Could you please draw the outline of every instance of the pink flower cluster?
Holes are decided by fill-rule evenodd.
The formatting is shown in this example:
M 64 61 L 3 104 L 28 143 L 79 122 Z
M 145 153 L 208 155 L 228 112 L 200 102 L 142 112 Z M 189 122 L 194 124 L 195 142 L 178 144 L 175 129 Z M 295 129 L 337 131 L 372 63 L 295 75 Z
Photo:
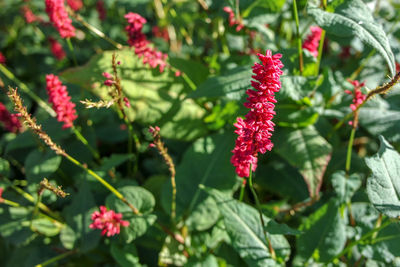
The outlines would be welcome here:
M 235 30 L 238 32 L 242 29 L 244 28 L 244 27 L 243 23 L 239 20 L 235 18 L 235 15 L 233 11 L 230 7 L 227 6 L 223 8 L 223 12 L 224 11 L 229 14 L 228 22 L 231 27 L 235 25 L 237 25 Z
M 25 5 L 23 6 L 22 6 L 21 10 L 24 16 L 25 20 L 28 24 L 32 23 L 36 21 L 42 21 L 42 19 L 34 14 L 30 8 L 26 5 Z
M 0 52 L 0 64 L 1 64 L 5 65 L 6 61 L 6 59 L 4 55 Z
M 50 20 L 57 29 L 59 32 L 61 37 L 64 38 L 74 37 L 75 35 L 75 29 L 72 25 L 72 21 L 69 17 L 64 5 L 64 0 L 45 0 L 46 9 L 46 13 L 47 13 L 50 19 Z
M 360 104 L 366 99 L 366 95 L 365 95 L 361 92 L 361 88 L 366 85 L 365 84 L 364 82 L 362 83 L 358 83 L 360 82 L 356 80 L 354 81 L 349 80 L 349 81 L 354 87 L 354 92 L 352 92 L 349 90 L 345 90 L 345 92 L 346 94 L 353 95 L 353 104 L 350 105 L 351 110 L 355 111 Z
M 235 133 L 238 135 L 232 157 L 231 162 L 236 168 L 236 173 L 241 177 L 248 177 L 250 172 L 250 166 L 252 166 L 252 171 L 255 171 L 257 166 L 257 158 L 258 152 L 263 153 L 272 149 L 273 145 L 270 139 L 274 130 L 274 123 L 271 121 L 275 113 L 274 109 L 276 101 L 274 94 L 280 90 L 281 86 L 280 77 L 283 73 L 281 69 L 283 65 L 280 59 L 282 55 L 278 54 L 272 55 L 271 51 L 267 50 L 265 55 L 257 54 L 262 64 L 255 63 L 253 67 L 253 81 L 251 81 L 252 87 L 256 90 L 248 89 L 246 92 L 248 96 L 247 101 L 243 105 L 250 109 L 244 120 L 239 117 L 234 125 L 236 128 Z
M 96 9 L 98 13 L 99 17 L 99 18 L 101 21 L 105 20 L 106 16 L 106 10 L 104 6 L 104 2 L 102 0 L 98 0 L 100 1 L 97 1 L 96 5 Z
M 153 26 L 152 29 L 152 33 L 154 37 L 162 38 L 163 39 L 167 42 L 169 41 L 169 34 L 167 29 L 165 28 L 160 28 L 157 26 Z
M 71 98 L 68 94 L 66 86 L 62 85 L 62 84 L 58 77 L 52 74 L 48 74 L 50 75 L 46 75 L 47 91 L 49 98 L 49 103 L 52 103 L 53 108 L 57 115 L 57 120 L 60 122 L 64 122 L 63 129 L 69 128 L 73 126 L 73 122 L 77 117 L 75 108 L 75 104 L 71 102 Z
M 51 51 L 56 59 L 61 60 L 66 57 L 66 54 L 64 50 L 63 49 L 62 45 L 55 39 L 51 37 L 48 38 L 50 45 Z
M 148 64 L 152 68 L 159 67 L 160 72 L 163 72 L 167 64 L 166 60 L 168 55 L 158 51 L 154 48 L 150 47 L 150 43 L 142 32 L 143 25 L 147 22 L 145 18 L 142 17 L 138 14 L 131 12 L 127 14 L 126 13 L 125 17 L 129 25 L 124 28 L 128 34 L 128 45 L 135 47 L 135 54 L 142 58 L 144 64 Z
M 68 5 L 75 11 L 76 11 L 80 10 L 83 6 L 82 0 L 67 0 Z
M 101 234 L 105 236 L 106 232 L 108 237 L 113 236 L 120 233 L 120 227 L 122 226 L 127 227 L 130 223 L 127 221 L 122 220 L 122 214 L 120 213 L 116 213 L 112 210 L 107 211 L 107 208 L 104 206 L 100 206 L 100 212 L 96 211 L 92 214 L 91 218 L 93 222 L 89 227 L 92 229 L 100 229 L 102 230 Z
M 19 120 L 18 121 L 18 116 L 15 114 L 11 114 L 7 109 L 4 104 L 0 102 L 0 120 L 3 124 L 7 131 L 15 133 L 21 130 L 22 126 Z
M 303 44 L 302 48 L 307 50 L 315 57 L 319 56 L 318 55 L 318 51 L 319 43 L 321 38 L 322 30 L 320 27 L 316 26 L 312 26 L 311 28 L 310 26 L 311 33 L 312 34 L 308 35 L 304 43 Z

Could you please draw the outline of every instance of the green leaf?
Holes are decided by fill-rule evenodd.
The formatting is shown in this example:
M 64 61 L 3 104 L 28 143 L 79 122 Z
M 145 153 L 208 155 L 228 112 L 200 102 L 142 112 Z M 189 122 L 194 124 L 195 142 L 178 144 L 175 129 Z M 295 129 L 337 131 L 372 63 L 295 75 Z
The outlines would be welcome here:
M 208 197 L 198 204 L 194 209 L 186 220 L 186 224 L 190 230 L 202 231 L 206 230 L 215 224 L 219 218 L 220 214 L 216 203 L 213 198 Z
M 367 180 L 367 190 L 368 196 L 372 204 L 382 213 L 390 217 L 396 217 L 400 216 L 400 154 L 385 140 L 383 136 L 380 136 L 380 148 L 377 154 L 372 157 L 366 159 L 366 163 L 373 173 Z
M 266 226 L 265 228 L 267 232 L 273 235 L 298 235 L 302 233 L 302 232 L 292 228 L 285 224 L 279 224 L 273 220 L 270 220 Z
M 139 259 L 136 248 L 134 244 L 121 245 L 116 243 L 117 242 L 113 242 L 111 245 L 111 251 L 110 249 L 111 254 L 116 262 L 122 267 L 141 266 L 143 266 L 139 263 Z
M 378 24 L 374 19 L 370 10 L 362 0 L 354 0 L 350 1 L 344 1 L 344 3 L 335 8 L 335 12 L 333 13 L 321 10 L 318 6 L 310 4 L 307 9 L 307 13 L 313 17 L 317 24 L 329 33 L 335 35 L 342 37 L 349 37 L 354 35 L 377 50 L 385 59 L 393 76 L 395 75 L 395 63 L 393 54 L 387 37 L 381 25 Z
M 184 266 L 188 259 L 184 256 L 183 252 L 184 246 L 168 235 L 165 239 L 165 241 L 161 250 L 159 254 L 159 265 L 167 265 L 180 266 Z
M 118 166 L 122 164 L 133 157 L 135 156 L 132 154 L 112 154 L 110 157 L 104 158 L 103 159 L 102 165 L 100 166 L 99 171 L 109 171 L 109 170 Z
M 292 103 L 280 103 L 275 107 L 276 114 L 275 120 L 279 126 L 296 128 L 301 127 L 306 127 L 314 124 L 318 120 L 319 114 L 316 108 L 304 105 L 300 105 Z
M 344 219 L 339 212 L 339 202 L 335 199 L 331 199 L 330 201 L 321 207 L 304 221 L 300 228 L 304 233 L 299 236 L 297 241 L 298 257 L 304 262 L 308 260 L 312 255 L 317 261 L 324 262 L 328 262 L 344 248 L 346 240 L 346 224 Z
M 46 236 L 54 236 L 60 233 L 61 228 L 47 218 L 40 218 L 32 221 L 32 227 L 38 232 Z
M 60 235 L 60 241 L 64 248 L 71 250 L 73 249 L 77 238 L 76 234 L 72 228 L 67 225 L 65 225 L 65 227 L 61 230 Z
M 61 156 L 57 155 L 51 150 L 48 149 L 43 152 L 36 150 L 32 151 L 27 157 L 24 164 L 26 171 L 26 176 L 28 180 L 33 183 L 39 183 L 43 178 L 47 178 L 57 170 L 61 162 Z
M 177 215 L 181 214 L 185 212 L 185 216 L 191 214 L 201 202 L 205 200 L 207 196 L 198 186 L 202 184 L 218 189 L 225 192 L 231 192 L 236 182 L 234 169 L 230 162 L 231 152 L 234 146 L 234 136 L 232 132 L 224 134 L 218 134 L 197 140 L 183 155 L 181 163 L 177 166 L 176 173 L 177 199 Z M 164 188 L 162 205 L 166 211 L 170 211 L 171 195 L 171 187 L 169 181 Z M 203 209 L 195 211 L 205 214 L 202 216 L 210 216 L 209 220 L 214 220 L 215 216 L 211 205 L 210 209 Z M 197 226 L 191 225 L 194 227 L 204 228 L 204 226 Z
M 252 207 L 236 200 L 231 198 L 230 196 L 215 189 L 209 188 L 203 189 L 214 198 L 224 219 L 226 229 L 231 239 L 231 243 L 234 248 L 246 262 L 250 266 L 273 266 L 278 265 L 271 257 L 266 240 L 265 240 L 258 211 Z M 286 239 L 281 235 L 270 235 L 269 237 L 278 259 L 285 262 L 288 258 L 290 251 L 290 247 Z M 268 224 L 271 219 L 263 215 L 265 223 Z
M 109 195 L 106 200 L 106 206 L 110 209 L 123 214 L 123 220 L 130 222 L 129 226 L 121 228 L 121 234 L 124 239 L 126 243 L 130 243 L 131 241 L 144 234 L 145 234 L 148 229 L 156 220 L 156 216 L 153 214 L 151 214 L 155 205 L 155 200 L 152 194 L 144 188 L 136 186 L 125 186 L 117 190 L 122 194 L 123 194 L 127 201 L 137 208 L 142 215 L 135 215 L 130 208 L 113 194 Z
M 218 267 L 220 266 L 218 263 L 217 259 L 214 255 L 210 254 L 211 255 L 207 255 L 204 259 L 199 259 L 192 257 L 191 256 L 185 266 L 190 267 Z
M 7 177 L 9 176 L 10 172 L 10 166 L 8 161 L 2 158 L 0 158 L 0 175 Z
M 346 175 L 344 171 L 336 171 L 332 176 L 332 184 L 335 191 L 341 203 L 345 203 L 350 201 L 355 192 L 361 187 L 362 181 L 359 175 L 355 174 L 353 174 L 348 177 L 344 176 Z
M 228 100 L 241 100 L 245 94 L 246 89 L 251 88 L 251 83 L 250 83 L 252 72 L 251 66 L 247 66 L 243 67 L 238 67 L 228 71 L 222 75 L 212 77 L 208 79 L 198 87 L 196 91 L 193 92 L 188 95 L 189 98 L 198 98 L 203 97 L 212 98 L 223 97 Z
M 182 100 L 182 95 L 185 91 L 184 82 L 181 77 L 175 77 L 174 73 L 168 70 L 162 73 L 155 69 L 151 69 L 143 64 L 141 59 L 135 56 L 131 50 L 120 50 L 118 51 L 106 51 L 100 54 L 93 56 L 87 64 L 83 66 L 68 69 L 61 74 L 61 77 L 70 83 L 78 85 L 84 88 L 92 88 L 92 92 L 104 100 L 110 100 L 109 92 L 109 88 L 102 83 L 105 79 L 102 75 L 102 71 L 112 73 L 111 62 L 112 54 L 116 53 L 121 65 L 118 69 L 122 84 L 124 94 L 129 100 L 131 104 L 131 108 L 125 107 L 125 111 L 130 121 L 134 121 L 146 125 L 158 125 L 161 129 L 161 135 L 167 138 L 171 138 L 190 141 L 203 135 L 208 131 L 202 119 L 205 113 L 201 107 L 194 103 L 192 99 L 188 99 Z
M 273 138 L 274 142 L 274 149 L 277 153 L 288 161 L 292 165 L 298 168 L 306 182 L 310 196 L 314 197 L 318 196 L 320 187 L 323 179 L 324 173 L 330 159 L 332 149 L 330 144 L 323 138 L 313 126 L 299 129 L 281 128 L 275 134 Z

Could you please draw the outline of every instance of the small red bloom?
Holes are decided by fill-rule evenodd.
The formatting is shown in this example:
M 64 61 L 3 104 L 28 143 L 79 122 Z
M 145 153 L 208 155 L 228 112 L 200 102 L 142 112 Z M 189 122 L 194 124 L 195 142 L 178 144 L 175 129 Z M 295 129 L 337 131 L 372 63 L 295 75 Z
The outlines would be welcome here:
M 17 114 L 11 114 L 7 109 L 4 104 L 0 102 L 0 120 L 3 124 L 5 128 L 7 131 L 15 133 L 20 131 L 22 127 L 22 126 L 18 118 Z
M 105 20 L 106 16 L 106 10 L 104 6 L 104 2 L 102 0 L 98 0 L 100 1 L 97 1 L 96 5 L 96 9 L 98 13 L 99 17 L 99 18 L 101 21 Z
M 177 77 L 181 76 L 182 72 L 181 74 L 181 71 L 177 70 L 175 73 L 176 78 Z
M 102 74 L 104 78 L 105 77 L 107 79 L 112 79 L 113 78 L 111 74 L 107 72 L 103 72 Z
M 0 64 L 1 64 L 5 65 L 6 61 L 6 59 L 4 55 L 0 52 Z
M 142 32 L 143 25 L 146 23 L 146 19 L 142 17 L 138 14 L 131 12 L 127 14 L 126 13 L 125 17 L 129 25 L 124 28 L 128 34 L 128 43 L 130 46 L 135 48 L 135 54 L 142 58 L 144 64 L 148 64 L 152 68 L 159 67 L 160 72 L 163 72 L 167 64 L 166 60 L 168 56 L 162 52 L 158 51 L 154 48 L 150 47 L 150 43 Z
M 0 188 L 0 203 L 4 202 L 4 199 L 2 198 L 2 194 L 4 190 L 3 188 Z
M 360 104 L 366 99 L 366 95 L 365 95 L 361 92 L 361 88 L 366 85 L 365 84 L 364 82 L 362 83 L 358 83 L 360 82 L 356 80 L 354 81 L 349 80 L 349 81 L 354 87 L 354 92 L 348 91 L 350 90 L 345 90 L 345 93 L 351 95 L 353 95 L 353 104 L 350 105 L 350 107 L 354 112 Z
M 400 70 L 400 63 L 396 62 L 395 64 L 396 68 L 396 72 L 399 72 Z
M 112 210 L 107 211 L 107 208 L 104 206 L 100 206 L 100 212 L 98 211 L 93 212 L 91 218 L 93 222 L 89 227 L 92 229 L 100 229 L 102 230 L 101 234 L 103 235 L 107 234 L 108 237 L 113 236 L 120 233 L 120 227 L 122 226 L 127 227 L 130 223 L 127 221 L 123 221 L 122 218 L 122 214 L 120 213 L 116 213 Z
M 318 50 L 320 38 L 321 38 L 322 30 L 321 28 L 316 26 L 312 26 L 311 28 L 310 26 L 311 33 L 312 34 L 308 35 L 304 43 L 303 44 L 302 48 L 307 50 L 315 57 L 319 56 L 318 55 Z
M 66 86 L 62 85 L 62 84 L 58 77 L 52 74 L 48 74 L 50 75 L 46 75 L 47 90 L 49 97 L 49 103 L 52 103 L 53 108 L 57 115 L 57 120 L 60 122 L 64 122 L 63 129 L 73 127 L 73 122 L 77 117 L 75 108 L 75 104 L 71 102 L 71 98 L 68 94 Z
M 28 24 L 32 23 L 36 21 L 41 21 L 41 18 L 36 16 L 32 11 L 27 5 L 23 5 L 25 6 L 22 6 L 21 10 L 24 16 L 25 20 Z
M 235 30 L 238 32 L 244 27 L 243 23 L 239 20 L 235 18 L 235 15 L 233 11 L 230 7 L 227 6 L 223 8 L 223 11 L 229 14 L 228 22 L 231 27 L 235 25 L 237 25 Z
M 128 98 L 126 97 L 124 97 L 123 100 L 126 107 L 130 108 L 131 106 Z
M 165 28 L 161 28 L 161 29 L 157 26 L 153 26 L 152 29 L 152 33 L 154 37 L 162 38 L 163 39 L 168 42 L 169 40 L 169 34 L 167 29 Z
M 61 37 L 64 38 L 74 37 L 75 35 L 75 29 L 72 25 L 72 21 L 69 17 L 64 5 L 64 1 L 62 0 L 45 0 L 46 9 L 46 13 L 48 14 L 50 20 L 57 29 L 59 32 Z
M 255 171 L 257 166 L 257 156 L 259 152 L 263 154 L 272 149 L 273 145 L 270 139 L 274 130 L 274 124 L 271 120 L 275 114 L 274 107 L 275 99 L 274 94 L 280 90 L 281 86 L 280 77 L 283 73 L 280 69 L 284 66 L 280 60 L 282 55 L 278 54 L 272 55 L 271 51 L 267 50 L 265 55 L 257 54 L 262 64 L 254 63 L 253 70 L 254 75 L 251 77 L 256 81 L 251 81 L 252 87 L 256 90 L 248 89 L 246 93 L 248 96 L 247 101 L 243 105 L 250 109 L 244 119 L 239 117 L 234 125 L 236 128 L 235 132 L 238 136 L 233 151 L 233 155 L 230 162 L 236 167 L 236 173 L 241 177 L 248 177 L 250 172 L 250 166 L 252 166 L 252 171 Z
M 80 10 L 83 6 L 82 0 L 67 0 L 68 5 L 75 11 L 76 11 Z
M 66 54 L 64 50 L 63 49 L 62 45 L 55 39 L 51 37 L 48 38 L 48 39 L 50 43 L 52 54 L 53 52 L 54 57 L 58 59 L 59 60 L 61 60 L 66 57 Z
M 108 79 L 104 81 L 104 85 L 108 86 L 112 86 L 114 83 L 114 81 L 110 79 Z

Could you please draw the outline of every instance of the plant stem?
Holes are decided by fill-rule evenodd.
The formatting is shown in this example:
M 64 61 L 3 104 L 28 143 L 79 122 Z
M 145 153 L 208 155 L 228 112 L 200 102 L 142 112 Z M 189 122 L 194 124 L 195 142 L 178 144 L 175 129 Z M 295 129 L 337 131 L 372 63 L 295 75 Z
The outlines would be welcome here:
M 267 241 L 269 249 L 272 259 L 274 259 L 275 261 L 276 257 L 275 252 L 269 239 L 267 235 L 266 228 L 263 217 L 263 215 L 260 203 L 257 195 L 254 189 L 252 179 L 252 164 L 250 165 L 249 182 L 249 187 L 253 195 L 254 199 L 256 203 L 256 206 L 259 212 L 260 217 L 261 225 L 264 235 L 266 241 Z
M 325 30 L 322 30 L 321 35 L 320 41 L 319 43 L 318 54 L 316 66 L 315 71 L 315 75 L 318 76 L 320 67 L 320 65 L 322 57 L 323 48 L 325 36 Z
M 243 178 L 243 181 L 242 181 L 240 193 L 239 200 L 241 202 L 243 201 L 244 193 L 246 185 L 246 179 Z
M 38 192 L 37 198 L 35 202 L 35 204 L 31 219 L 30 223 L 30 227 L 33 232 L 34 230 L 32 226 L 33 222 L 33 221 L 35 218 L 38 212 L 39 208 L 39 203 L 41 203 L 42 194 L 41 193 L 39 194 Z
M 354 140 L 356 128 L 354 127 L 352 127 L 352 128 L 348 145 L 346 160 L 345 168 L 346 174 L 349 174 L 351 164 L 351 160 L 352 148 Z
M 67 10 L 70 16 L 80 23 L 85 27 L 96 35 L 108 42 L 116 48 L 118 49 L 122 49 L 123 47 L 122 45 L 117 42 L 113 40 L 107 36 L 100 30 L 88 23 L 78 14 L 76 14 L 73 10 L 68 7 L 67 6 Z
M 3 203 L 10 206 L 16 207 L 20 207 L 20 204 L 13 201 L 2 198 L 1 197 L 0 204 Z
M 65 153 L 64 156 L 71 162 L 84 170 L 90 175 L 98 181 L 109 190 L 118 198 L 131 208 L 134 214 L 140 215 L 140 213 L 137 209 L 137 208 L 127 201 L 123 195 L 115 188 L 110 184 L 86 166 L 82 164 L 77 160 L 69 155 Z
M 89 150 L 97 161 L 101 160 L 100 159 L 100 156 L 98 152 L 92 147 L 84 136 L 79 132 L 75 126 L 73 126 L 72 129 L 74 133 L 78 140 L 82 142 Z
M 70 38 L 66 38 L 68 46 L 73 58 L 74 65 L 77 66 L 78 66 L 75 53 L 72 43 Z
M 8 70 L 4 65 L 0 64 L 0 71 L 9 79 L 16 83 L 18 87 L 34 100 L 36 103 L 50 114 L 50 116 L 55 117 L 56 115 L 55 111 L 45 102 L 38 96 L 33 92 L 22 82 L 15 77 L 13 73 Z
M 77 252 L 74 250 L 70 251 L 68 251 L 62 254 L 56 256 L 40 264 L 38 264 L 34 267 L 43 267 L 51 264 L 56 262 L 73 254 Z
M 299 63 L 299 69 L 301 76 L 304 70 L 303 61 L 302 43 L 301 39 L 299 27 L 299 22 L 297 6 L 297 1 L 295 0 L 293 0 L 293 4 L 294 14 L 296 26 L 297 36 L 296 35 L 298 49 Z

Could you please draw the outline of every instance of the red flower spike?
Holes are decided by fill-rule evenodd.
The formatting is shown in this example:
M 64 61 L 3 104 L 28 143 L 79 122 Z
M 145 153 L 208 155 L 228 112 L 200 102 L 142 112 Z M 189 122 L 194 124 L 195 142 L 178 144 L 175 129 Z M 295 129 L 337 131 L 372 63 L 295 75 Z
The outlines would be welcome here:
M 365 84 L 363 81 L 363 83 L 359 83 L 359 81 L 355 80 L 354 81 L 348 80 L 354 87 L 354 92 L 352 92 L 348 90 L 345 91 L 346 94 L 353 95 L 353 104 L 350 104 L 350 109 L 351 107 L 352 111 L 355 111 L 360 104 L 366 99 L 366 95 L 365 95 L 361 92 L 361 88 L 366 85 Z
M 100 206 L 100 212 L 96 211 L 92 213 L 91 218 L 93 222 L 89 227 L 92 229 L 100 229 L 102 230 L 101 234 L 103 235 L 107 234 L 108 237 L 113 236 L 120 233 L 120 230 L 121 226 L 125 227 L 129 226 L 130 222 L 122 220 L 122 214 L 120 213 L 116 213 L 112 210 L 107 211 L 107 208 L 104 206 Z
M 61 60 L 65 58 L 66 56 L 66 54 L 61 44 L 55 39 L 51 37 L 48 38 L 48 39 L 50 43 L 51 49 L 51 50 L 53 54 L 56 59 Z
M 49 98 L 49 103 L 52 103 L 53 108 L 57 115 L 57 120 L 60 122 L 64 122 L 63 129 L 69 128 L 73 126 L 73 122 L 77 117 L 75 108 L 75 104 L 71 102 L 71 98 L 68 94 L 66 86 L 62 85 L 62 84 L 58 77 L 52 74 L 48 74 L 50 75 L 46 75 L 47 91 Z
M 50 20 L 57 29 L 59 32 L 61 37 L 64 38 L 74 37 L 75 35 L 75 29 L 72 25 L 72 21 L 69 17 L 64 5 L 64 1 L 62 0 L 45 0 L 46 9 L 46 13 L 48 14 Z
M 237 25 L 235 30 L 238 32 L 242 29 L 244 28 L 244 26 L 241 21 L 242 20 L 237 20 L 233 11 L 230 7 L 227 6 L 223 8 L 224 13 L 225 12 L 228 13 L 229 17 L 228 20 L 229 24 L 231 27 L 235 25 Z
M 7 109 L 4 104 L 0 102 L 0 121 L 3 123 L 4 127 L 7 131 L 15 133 L 20 131 L 22 127 L 22 126 L 19 120 L 18 119 L 18 115 L 16 114 L 11 114 Z
M 102 0 L 98 0 L 100 1 L 97 1 L 96 5 L 96 9 L 98 13 L 99 17 L 100 20 L 103 21 L 106 19 L 106 10 L 104 6 L 104 2 Z
M 0 52 L 0 64 L 1 64 L 5 65 L 6 61 L 6 59 L 4 55 Z
M 248 177 L 250 172 L 250 164 L 252 167 L 252 171 L 255 171 L 257 166 L 257 156 L 259 152 L 263 154 L 272 149 L 273 145 L 270 139 L 274 130 L 274 124 L 271 120 L 275 114 L 274 107 L 275 99 L 274 94 L 280 90 L 281 86 L 280 77 L 283 73 L 281 69 L 283 65 L 280 59 L 282 55 L 278 54 L 272 55 L 271 51 L 267 50 L 265 55 L 257 54 L 262 63 L 255 63 L 253 67 L 253 80 L 251 83 L 254 90 L 250 89 L 246 92 L 248 96 L 247 101 L 243 105 L 250 109 L 244 119 L 239 117 L 234 125 L 236 128 L 235 132 L 238 136 L 235 145 L 231 159 L 231 163 L 236 167 L 236 173 L 241 177 Z
M 319 42 L 321 38 L 322 30 L 321 28 L 316 26 L 312 26 L 311 28 L 310 26 L 311 33 L 312 34 L 308 35 L 304 43 L 303 44 L 302 48 L 307 50 L 315 57 L 319 56 L 318 55 L 318 52 Z
M 2 188 L 0 188 L 0 203 L 4 202 L 4 198 L 3 200 L 2 196 L 4 189 Z
M 129 25 L 124 28 L 128 34 L 128 43 L 130 46 L 135 48 L 135 54 L 140 58 L 142 58 L 143 64 L 146 64 L 153 68 L 159 67 L 160 72 L 163 72 L 167 64 L 166 60 L 168 55 L 156 50 L 155 48 L 150 47 L 150 43 L 142 32 L 143 25 L 147 22 L 145 18 L 142 17 L 138 14 L 131 12 L 127 14 L 126 13 L 125 17 Z

